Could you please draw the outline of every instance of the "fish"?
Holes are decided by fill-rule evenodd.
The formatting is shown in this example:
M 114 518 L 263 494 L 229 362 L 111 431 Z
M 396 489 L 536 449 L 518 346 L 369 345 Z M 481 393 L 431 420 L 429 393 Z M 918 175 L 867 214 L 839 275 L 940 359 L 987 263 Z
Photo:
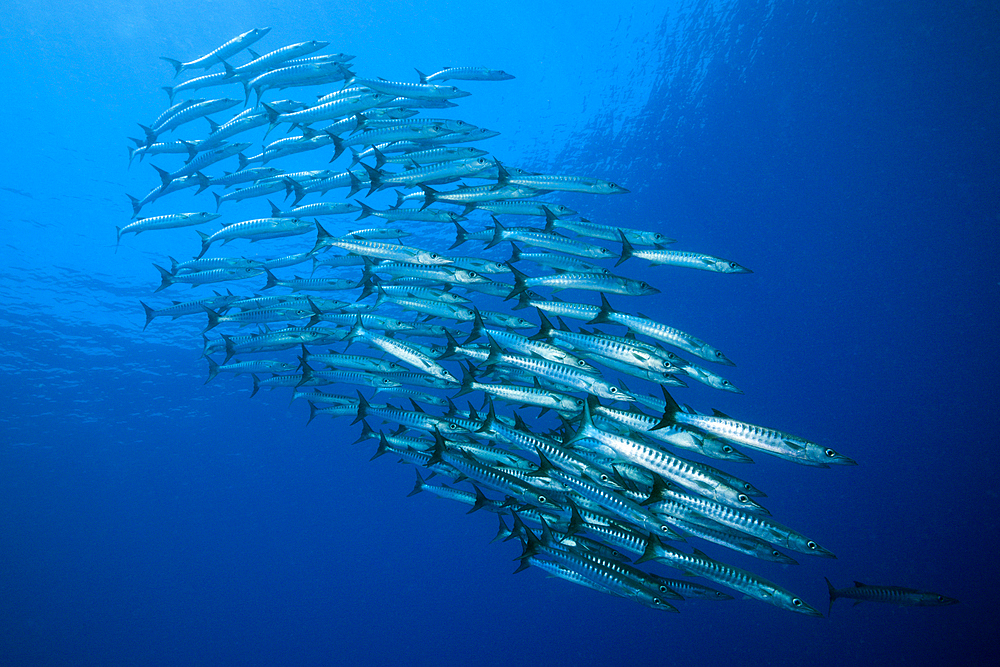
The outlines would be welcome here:
M 896 586 L 874 586 L 855 581 L 853 587 L 837 589 L 833 586 L 829 579 L 825 578 L 828 587 L 831 610 L 833 601 L 839 598 L 843 598 L 855 600 L 854 607 L 863 602 L 877 602 L 893 604 L 901 606 L 947 606 L 957 604 L 959 600 L 931 592 Z
M 529 567 L 657 610 L 677 612 L 671 601 L 684 597 L 719 600 L 733 597 L 707 586 L 659 577 L 641 563 L 656 559 L 792 612 L 815 616 L 818 612 L 782 587 L 695 550 L 688 554 L 662 541 L 690 542 L 786 565 L 796 564 L 784 551 L 833 558 L 832 552 L 770 515 L 758 486 L 722 468 L 753 461 L 734 446 L 780 455 L 819 468 L 855 463 L 808 440 L 680 406 L 670 394 L 654 398 L 645 382 L 682 388 L 686 379 L 734 394 L 742 393 L 728 379 L 677 354 L 734 366 L 716 346 L 649 317 L 610 305 L 607 294 L 644 298 L 660 293 L 660 286 L 612 271 L 631 258 L 730 273 L 750 272 L 714 255 L 668 250 L 664 230 L 598 223 L 586 218 L 584 195 L 628 194 L 616 181 L 587 173 L 576 161 L 572 174 L 517 169 L 482 147 L 499 132 L 423 110 L 454 106 L 470 93 L 441 81 L 502 81 L 514 78 L 501 69 L 450 66 L 414 82 L 381 79 L 345 54 L 311 55 L 330 45 L 324 40 L 301 42 L 238 61 L 253 30 L 200 59 L 174 65 L 176 71 L 222 66 L 225 71 L 167 87 L 172 104 L 131 143 L 130 158 L 173 153 L 188 158 L 181 167 L 145 170 L 160 183 L 142 200 L 132 199 L 135 218 L 144 205 L 173 203 L 168 193 L 211 189 L 217 213 L 164 213 L 118 226 L 118 234 L 186 226 L 215 219 L 223 202 L 241 216 L 212 234 L 200 231 L 201 251 L 194 259 L 156 263 L 161 289 L 184 282 L 207 295 L 156 309 L 141 301 L 146 320 L 204 315 L 203 348 L 211 379 L 251 374 L 253 396 L 263 387 L 308 400 L 308 425 L 319 416 L 361 424 L 361 441 L 371 441 L 375 459 L 387 453 L 418 469 L 412 495 L 434 494 L 499 516 L 498 539 L 521 539 L 520 570 Z M 193 89 L 230 84 L 243 86 L 245 109 L 233 99 L 172 101 Z M 456 244 L 478 239 L 484 248 L 455 257 L 442 250 L 441 222 L 455 224 Z M 598 291 L 601 305 L 540 297 L 538 290 Z M 255 243 L 245 257 L 209 255 L 237 238 Z M 273 91 L 318 86 L 310 101 L 275 100 Z M 392 190 L 397 204 L 382 209 L 361 200 Z M 154 143 L 160 135 L 182 128 L 187 140 Z M 385 222 L 359 230 L 340 215 Z M 203 285 L 225 281 L 233 290 L 208 296 Z M 351 158 L 348 168 L 315 169 L 313 164 Z M 520 215 L 525 226 L 503 225 L 504 215 Z M 220 162 L 235 155 L 239 166 L 223 173 Z M 688 451 L 714 459 L 712 466 L 687 458 Z M 345 471 L 346 479 L 369 483 L 358 471 Z M 504 242 L 512 244 L 508 260 L 497 257 Z M 557 200 L 574 192 L 573 209 Z M 282 138 L 267 138 L 277 128 L 290 130 Z M 562 318 L 585 323 L 571 331 Z
M 175 71 L 175 77 L 183 71 L 191 69 L 208 69 L 247 48 L 264 37 L 272 28 L 265 28 L 259 29 L 255 28 L 241 34 L 223 44 L 207 54 L 189 62 L 183 63 L 177 60 L 165 57 L 160 58 L 171 64 Z

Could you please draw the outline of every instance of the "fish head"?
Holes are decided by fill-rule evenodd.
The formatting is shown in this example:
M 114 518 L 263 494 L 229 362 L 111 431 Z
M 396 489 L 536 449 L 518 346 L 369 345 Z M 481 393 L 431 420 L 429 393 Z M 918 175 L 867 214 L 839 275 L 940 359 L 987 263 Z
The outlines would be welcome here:
M 593 394 L 603 398 L 614 400 L 627 401 L 635 401 L 635 397 L 631 395 L 621 388 L 606 381 L 601 380 L 593 383 L 590 390 Z
M 597 185 L 597 191 L 602 194 L 622 194 L 629 193 L 629 190 L 613 182 L 602 182 Z
M 735 366 L 736 364 L 730 360 L 720 351 L 706 343 L 699 346 L 699 356 L 705 359 L 729 366 Z
M 798 613 L 815 617 L 823 617 L 822 613 L 805 602 L 800 598 L 782 589 L 771 586 L 764 586 L 762 592 L 765 600 L 782 608 Z
M 806 447 L 809 457 L 813 461 L 827 465 L 857 465 L 857 462 L 829 447 L 823 447 L 814 443 L 809 443 Z
M 735 262 L 724 260 L 718 260 L 712 263 L 715 271 L 722 273 L 739 274 L 752 273 L 752 271 Z
M 930 592 L 920 593 L 917 601 L 916 606 L 948 606 L 956 604 L 960 601 L 959 600 Z
M 463 97 L 471 95 L 470 92 L 461 90 L 454 86 L 437 86 L 436 89 L 445 99 L 451 99 Z
M 661 290 L 654 287 L 645 281 L 636 281 L 628 283 L 628 290 L 630 294 L 637 296 L 646 296 L 660 293 Z
M 801 536 L 796 536 L 789 539 L 789 547 L 801 552 L 810 554 L 826 558 L 836 558 L 834 553 L 817 544 L 815 541 Z
M 452 260 L 431 251 L 419 250 L 414 258 L 414 263 L 432 265 L 440 265 L 452 263 Z

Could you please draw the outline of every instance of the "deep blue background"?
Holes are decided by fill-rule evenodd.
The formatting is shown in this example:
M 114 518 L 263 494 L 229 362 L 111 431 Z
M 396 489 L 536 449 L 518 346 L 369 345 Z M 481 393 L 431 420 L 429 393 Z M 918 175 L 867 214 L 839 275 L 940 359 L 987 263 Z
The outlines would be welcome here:
M 639 3 L 622 9 L 603 3 L 333 3 L 74 3 L 14 3 L 0 20 L 4 157 L 0 165 L 0 371 L 0 663 L 13 665 L 206 664 L 615 664 L 939 664 L 942 659 L 981 660 L 997 623 L 997 366 L 1000 64 L 997 8 L 990 3 Z M 486 147 L 506 162 L 534 170 L 612 178 L 633 191 L 622 198 L 559 197 L 595 221 L 661 230 L 687 248 L 734 259 L 756 271 L 747 277 L 631 266 L 664 291 L 653 299 L 615 301 L 712 341 L 740 364 L 726 373 L 746 396 L 687 389 L 683 400 L 808 437 L 856 457 L 859 467 L 817 470 L 766 460 L 736 470 L 764 488 L 774 516 L 836 551 L 840 559 L 783 568 L 711 552 L 775 580 L 826 610 L 825 575 L 840 587 L 857 580 L 930 589 L 962 600 L 957 607 L 922 610 L 837 602 L 829 619 L 807 619 L 750 600 L 684 605 L 681 615 L 663 615 L 529 572 L 511 577 L 516 545 L 489 545 L 494 519 L 426 496 L 407 498 L 413 471 L 350 444 L 359 428 L 325 418 L 305 427 L 305 406 L 287 406 L 287 392 L 262 392 L 249 401 L 249 380 L 225 378 L 205 386 L 197 324 L 158 320 L 143 333 L 141 307 L 158 282 L 149 262 L 195 252 L 191 230 L 129 236 L 114 254 L 114 227 L 129 220 L 125 192 L 141 195 L 157 182 L 148 166 L 126 168 L 124 141 L 163 109 L 170 70 L 158 56 L 195 58 L 253 26 L 273 26 L 260 50 L 308 39 L 330 39 L 332 50 L 354 53 L 362 74 L 414 81 L 411 68 L 482 64 L 514 72 L 514 82 L 475 84 L 452 115 L 503 132 Z M 174 211 L 169 197 L 150 215 Z

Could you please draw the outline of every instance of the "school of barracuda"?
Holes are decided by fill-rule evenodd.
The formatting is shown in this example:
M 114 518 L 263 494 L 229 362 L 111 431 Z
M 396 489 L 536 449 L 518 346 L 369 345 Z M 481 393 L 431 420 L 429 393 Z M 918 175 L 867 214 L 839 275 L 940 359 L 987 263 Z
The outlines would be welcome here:
M 206 318 L 205 333 L 229 332 L 203 341 L 211 380 L 221 373 L 251 374 L 254 388 L 287 388 L 317 416 L 352 417 L 377 450 L 416 466 L 415 492 L 429 493 L 499 515 L 499 537 L 523 542 L 519 571 L 532 565 L 554 576 L 668 612 L 681 599 L 727 600 L 730 595 L 687 579 L 666 579 L 637 565 L 649 559 L 792 612 L 821 616 L 801 598 L 766 579 L 707 555 L 694 546 L 700 539 L 767 561 L 795 564 L 788 552 L 833 558 L 818 542 L 778 522 L 756 501 L 766 495 L 748 482 L 705 462 L 751 462 L 745 450 L 809 466 L 854 465 L 854 461 L 829 448 L 787 433 L 679 405 L 670 392 L 692 381 L 741 394 L 718 370 L 735 364 L 708 342 L 650 318 L 618 310 L 609 300 L 656 294 L 655 286 L 619 274 L 621 264 L 666 265 L 733 274 L 750 272 L 732 260 L 667 247 L 675 241 L 652 231 L 600 225 L 546 196 L 561 192 L 619 195 L 629 190 L 597 177 L 526 172 L 468 144 L 495 136 L 498 132 L 430 115 L 469 93 L 450 84 L 511 79 L 504 71 L 479 67 L 448 67 L 408 83 L 355 74 L 353 55 L 316 55 L 328 42 L 306 41 L 259 55 L 250 48 L 270 30 L 255 28 L 190 63 L 170 60 L 176 75 L 220 68 L 165 88 L 172 105 L 134 140 L 129 161 L 184 162 L 172 170 L 156 167 L 161 182 L 142 199 L 132 198 L 135 221 L 118 229 L 121 235 L 199 225 L 200 250 L 194 259 L 157 267 L 161 291 L 178 285 L 227 287 L 207 296 L 154 308 L 144 303 L 147 326 L 158 317 Z M 178 190 L 195 188 L 212 193 L 216 210 L 138 217 L 145 207 Z M 224 255 L 238 241 L 262 242 L 287 236 L 303 239 L 300 253 L 263 260 Z M 458 236 L 452 249 L 424 248 L 420 234 L 453 224 Z M 295 171 L 289 157 L 310 151 L 332 156 L 330 169 Z M 390 188 L 396 190 L 397 204 L 382 210 L 363 202 L 365 195 Z M 240 98 L 180 99 L 212 86 L 243 93 Z M 207 225 L 242 205 L 265 217 L 232 217 L 215 230 Z M 491 256 L 458 256 L 457 247 L 481 241 Z M 534 426 L 550 410 L 562 420 L 558 430 Z M 599 292 L 600 306 L 567 298 L 582 291 Z M 249 131 L 263 132 L 264 148 L 258 152 L 247 138 Z M 282 269 L 300 267 L 312 277 L 278 277 Z M 464 411 L 453 403 L 460 396 L 477 397 Z M 277 91 L 295 92 L 298 99 L 266 99 Z M 535 419 L 516 412 L 514 408 L 540 408 Z M 193 139 L 196 119 L 210 129 Z M 353 219 L 380 224 L 351 230 Z M 244 325 L 257 325 L 257 333 L 239 333 Z

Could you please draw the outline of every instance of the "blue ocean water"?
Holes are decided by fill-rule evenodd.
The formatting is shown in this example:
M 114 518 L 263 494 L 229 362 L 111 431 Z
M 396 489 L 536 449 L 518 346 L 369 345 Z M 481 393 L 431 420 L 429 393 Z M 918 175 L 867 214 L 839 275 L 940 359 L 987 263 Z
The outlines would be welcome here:
M 989 3 L 678 2 L 590 3 L 223 3 L 182 1 L 173 4 L 9 2 L 0 21 L 3 125 L 0 201 L 3 225 L 0 329 L 0 664 L 8 665 L 509 664 L 722 664 L 935 664 L 950 658 L 973 664 L 986 660 L 997 618 L 997 371 L 1000 62 L 997 8 Z M 193 59 L 252 27 L 272 27 L 261 49 L 311 39 L 329 40 L 364 75 L 415 82 L 414 69 L 481 64 L 515 73 L 515 81 L 457 84 L 474 93 L 447 114 L 502 133 L 483 146 L 507 164 L 549 173 L 597 176 L 622 183 L 632 194 L 604 198 L 569 194 L 554 198 L 597 222 L 661 231 L 685 248 L 734 259 L 755 273 L 731 276 L 630 262 L 622 267 L 662 289 L 656 297 L 611 300 L 714 342 L 738 365 L 724 370 L 744 396 L 694 386 L 677 395 L 685 402 L 805 436 L 856 458 L 857 468 L 812 469 L 765 457 L 734 470 L 763 488 L 773 516 L 836 551 L 838 560 L 800 558 L 799 566 L 780 566 L 705 547 L 712 555 L 770 578 L 826 612 L 826 576 L 840 587 L 856 580 L 932 590 L 961 600 L 959 606 L 923 609 L 837 602 L 826 620 L 798 616 L 749 599 L 683 604 L 680 614 L 663 614 L 529 571 L 514 576 L 517 543 L 491 544 L 496 519 L 422 494 L 408 499 L 414 472 L 353 442 L 361 428 L 342 418 L 314 420 L 281 389 L 255 395 L 246 376 L 205 382 L 199 321 L 158 319 L 145 330 L 140 299 L 161 305 L 206 293 L 178 286 L 151 297 L 160 280 L 150 263 L 195 255 L 198 240 L 190 229 L 127 235 L 115 249 L 115 232 L 132 214 L 125 193 L 140 196 L 158 183 L 149 163 L 174 165 L 170 155 L 128 167 L 124 145 L 164 109 L 172 72 L 159 56 Z M 211 201 L 181 193 L 151 205 L 149 214 L 212 209 Z M 278 240 L 265 251 L 234 243 L 241 252 L 294 252 L 298 242 Z M 447 249 L 452 231 L 443 227 L 420 233 Z M 325 157 L 292 160 L 303 168 L 325 168 Z M 225 213 L 264 214 L 257 202 Z

